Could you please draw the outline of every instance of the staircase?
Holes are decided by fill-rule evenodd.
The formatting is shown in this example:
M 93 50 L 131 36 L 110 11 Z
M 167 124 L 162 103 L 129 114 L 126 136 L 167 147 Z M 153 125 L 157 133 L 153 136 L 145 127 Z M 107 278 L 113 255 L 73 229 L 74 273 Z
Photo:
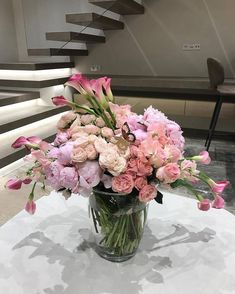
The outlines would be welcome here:
M 20 150 L 15 150 L 10 147 L 12 142 L 20 135 L 27 136 L 36 135 L 48 141 L 52 141 L 56 130 L 56 123 L 62 113 L 68 110 L 66 107 L 55 108 L 50 102 L 50 98 L 54 96 L 63 94 L 63 85 L 70 75 L 72 74 L 73 62 L 60 62 L 34 63 L 20 62 L 18 63 L 0 63 L 0 168 L 4 167 L 12 163 L 25 156 L 26 152 L 24 149 Z M 46 40 L 51 41 L 58 41 L 68 43 L 82 43 L 87 45 L 106 42 L 105 34 L 101 35 L 88 34 L 83 31 L 87 28 L 94 28 L 102 30 L 123 30 L 125 26 L 121 20 L 113 19 L 104 15 L 107 10 L 121 15 L 144 14 L 144 7 L 133 0 L 88 0 L 90 4 L 98 6 L 104 9 L 103 14 L 91 13 L 75 13 L 66 15 L 66 22 L 78 25 L 83 26 L 82 31 L 46 32 Z M 28 56 L 68 56 L 71 58 L 75 56 L 86 56 L 90 53 L 88 49 L 68 49 L 63 46 L 60 48 L 28 48 Z

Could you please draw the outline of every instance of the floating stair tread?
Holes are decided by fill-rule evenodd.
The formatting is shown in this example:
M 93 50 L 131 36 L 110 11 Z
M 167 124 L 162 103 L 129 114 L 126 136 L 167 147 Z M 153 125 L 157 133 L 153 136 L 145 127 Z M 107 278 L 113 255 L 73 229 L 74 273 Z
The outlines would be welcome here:
M 96 35 L 83 33 L 73 32 L 47 32 L 46 35 L 46 39 L 49 40 L 54 41 L 73 42 L 77 42 L 96 43 L 105 43 L 105 37 L 103 36 Z
M 86 26 L 93 28 L 107 30 L 124 29 L 124 23 L 120 21 L 104 16 L 94 13 L 82 13 L 80 14 L 67 14 L 66 17 L 66 22 L 79 25 Z
M 35 106 L 21 110 L 17 110 L 17 112 L 2 114 L 4 113 L 1 113 L 0 118 L 0 134 L 13 130 L 40 120 L 44 119 L 62 112 L 68 110 L 68 107 L 58 107 L 56 108 L 52 106 L 41 106 L 35 105 Z
M 87 56 L 88 54 L 88 50 L 84 49 L 71 49 L 49 48 L 43 48 L 39 49 L 28 49 L 28 55 L 31 56 Z
M 3 167 L 8 165 L 22 158 L 28 154 L 27 150 L 25 148 L 20 150 L 14 151 L 16 150 L 12 149 L 13 151 L 12 153 L 2 158 L 0 158 L 0 168 L 4 168 Z M 52 135 L 46 138 L 41 138 L 44 140 L 48 142 L 52 142 L 54 140 L 55 136 L 56 135 Z
M 15 91 L 0 89 L 0 107 L 12 104 L 23 102 L 35 99 L 40 98 L 40 93 L 38 92 L 31 92 Z
M 0 135 L 0 140 L 1 144 L 0 149 L 0 168 L 24 156 L 24 154 L 20 156 L 16 158 L 15 155 L 20 151 L 21 153 L 24 148 L 15 150 L 16 149 L 11 148 L 11 144 L 20 136 L 24 136 L 26 137 L 33 136 L 37 136 L 43 139 L 51 136 L 55 134 L 57 130 L 56 125 L 61 116 L 67 112 L 67 109 L 66 111 L 41 120 L 35 122 L 28 125 L 23 126 L 22 128 L 16 129 L 11 132 L 7 132 Z
M 33 81 L 35 80 L 8 80 L 0 79 L 0 86 L 7 87 L 11 87 L 30 88 L 42 88 L 54 86 L 63 84 L 68 80 L 69 76 L 65 76 L 67 77 L 52 78 L 54 79 L 39 80 Z
M 65 62 L 39 63 L 23 63 L 19 62 L 21 63 L 0 63 L 0 70 L 34 70 L 44 70 L 51 69 L 68 68 L 72 68 L 75 66 L 73 62 Z
M 144 6 L 132 0 L 89 0 L 89 4 L 90 3 L 116 13 L 123 15 L 139 14 L 143 14 L 144 12 Z

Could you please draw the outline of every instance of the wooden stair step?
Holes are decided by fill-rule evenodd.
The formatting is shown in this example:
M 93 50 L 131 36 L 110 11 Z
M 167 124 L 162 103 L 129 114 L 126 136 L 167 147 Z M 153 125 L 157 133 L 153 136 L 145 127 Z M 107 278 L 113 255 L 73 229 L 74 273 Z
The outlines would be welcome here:
M 39 106 L 35 106 L 30 108 L 30 115 L 26 116 L 25 111 L 18 111 L 17 114 L 13 113 L 13 115 L 9 114 L 7 118 L 7 122 L 4 116 L 0 116 L 0 134 L 6 133 L 7 132 L 35 122 L 52 116 L 60 113 L 65 111 L 69 109 L 67 106 L 61 107 L 56 107 L 58 108 L 52 107 Z
M 89 3 L 93 4 L 100 7 L 107 9 L 110 11 L 123 15 L 139 14 L 143 14 L 144 12 L 144 6 L 132 0 L 89 0 Z
M 98 29 L 109 30 L 124 29 L 124 23 L 120 21 L 104 16 L 94 13 L 82 13 L 80 14 L 67 14 L 66 17 L 66 22 L 69 23 L 85 26 Z
M 25 63 L 20 62 L 18 63 L 0 63 L 0 70 L 28 70 L 32 71 L 37 70 L 58 69 L 61 68 L 72 68 L 75 66 L 73 62 L 61 62 L 43 63 Z
M 0 89 L 0 107 L 18 103 L 27 101 L 40 98 L 40 93 L 38 92 L 31 92 L 15 91 Z
M 47 32 L 46 35 L 46 39 L 49 40 L 55 41 L 72 42 L 77 42 L 96 43 L 105 43 L 105 37 L 103 36 L 88 34 L 84 33 L 70 32 Z
M 54 86 L 63 84 L 68 80 L 69 76 L 66 77 L 56 78 L 44 80 L 34 81 L 36 80 L 12 80 L 0 79 L 0 87 L 11 87 L 30 88 L 42 88 Z
M 87 56 L 88 54 L 88 50 L 84 49 L 67 49 L 61 48 L 63 49 L 57 48 L 43 48 L 39 49 L 28 49 L 28 55 L 31 56 Z

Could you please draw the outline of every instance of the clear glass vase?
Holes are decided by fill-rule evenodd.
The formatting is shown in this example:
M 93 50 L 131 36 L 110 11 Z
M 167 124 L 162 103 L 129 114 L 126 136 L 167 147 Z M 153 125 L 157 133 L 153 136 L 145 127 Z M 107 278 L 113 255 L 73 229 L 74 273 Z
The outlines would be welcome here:
M 92 194 L 89 199 L 89 212 L 92 223 L 92 230 L 95 237 L 95 251 L 102 257 L 113 262 L 122 262 L 127 260 L 134 256 L 137 250 L 142 237 L 147 217 L 148 205 L 139 201 L 137 191 L 130 194 L 122 194 L 106 191 L 104 191 L 94 188 Z

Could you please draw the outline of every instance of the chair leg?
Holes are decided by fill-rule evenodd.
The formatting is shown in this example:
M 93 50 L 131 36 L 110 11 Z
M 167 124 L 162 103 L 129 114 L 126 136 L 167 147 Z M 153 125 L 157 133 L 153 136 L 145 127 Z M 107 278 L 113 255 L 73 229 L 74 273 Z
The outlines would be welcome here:
M 209 132 L 209 136 L 206 150 L 209 151 L 210 146 L 212 138 L 214 134 L 214 131 L 216 127 L 220 112 L 222 105 L 222 99 L 220 96 L 217 103 L 218 104 L 216 110 L 214 117 L 214 118 L 211 128 Z
M 205 143 L 205 148 L 207 145 L 210 134 L 210 131 L 213 125 L 215 117 L 215 113 L 216 114 L 219 103 L 219 100 L 217 100 L 214 108 L 213 114 L 211 119 L 209 128 L 207 136 Z

